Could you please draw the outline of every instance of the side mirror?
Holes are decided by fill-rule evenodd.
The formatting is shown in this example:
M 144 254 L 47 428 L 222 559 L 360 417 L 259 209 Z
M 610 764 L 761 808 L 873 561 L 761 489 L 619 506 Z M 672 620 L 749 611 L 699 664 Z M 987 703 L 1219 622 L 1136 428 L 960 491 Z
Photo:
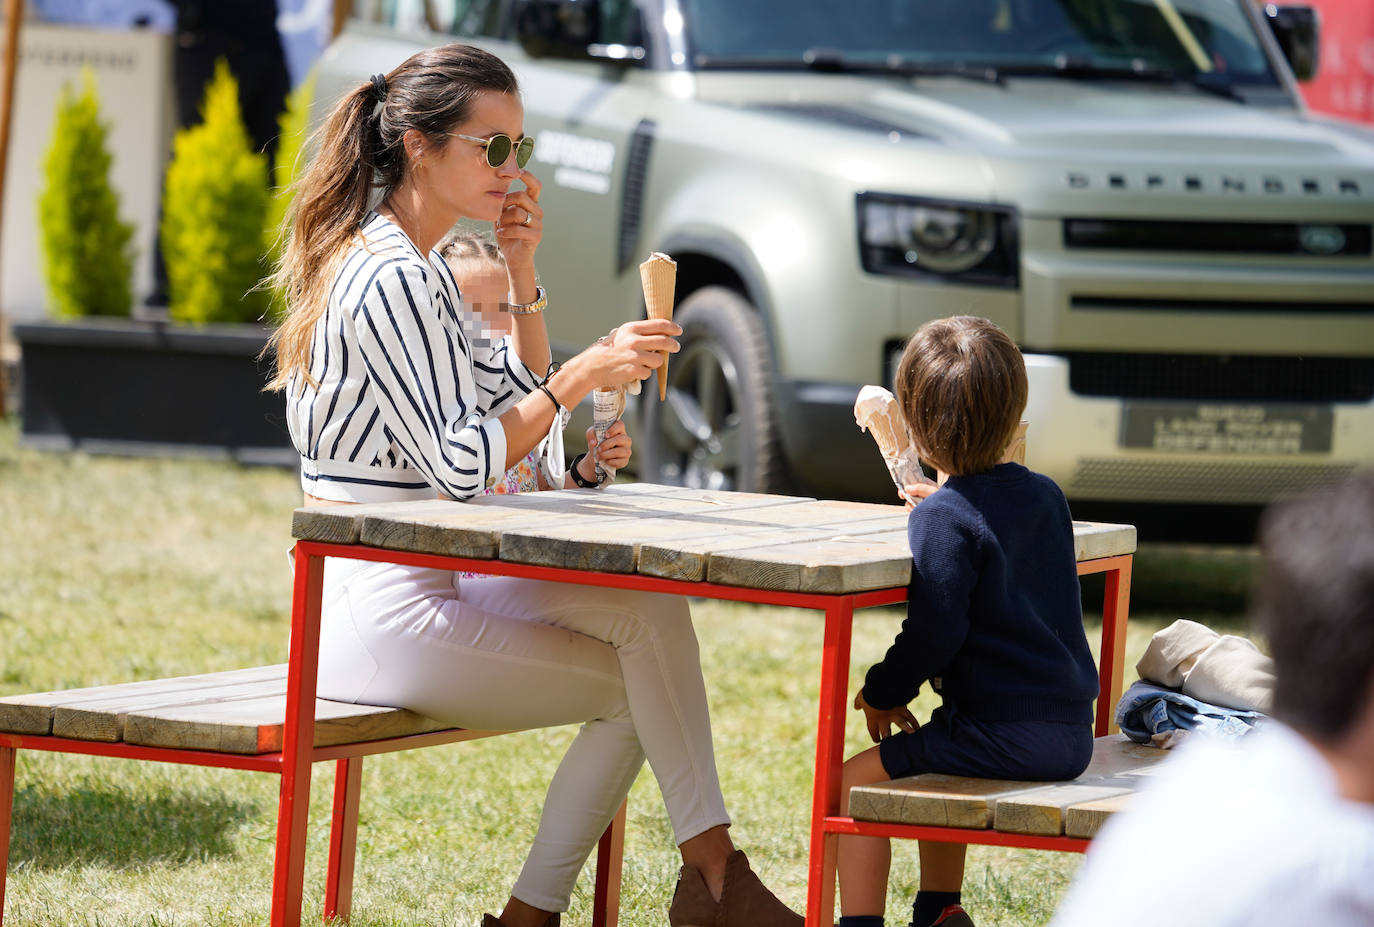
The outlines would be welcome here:
M 1311 6 L 1268 3 L 1264 8 L 1265 16 L 1278 43 L 1298 80 L 1307 81 L 1314 78 L 1318 70 L 1320 51 L 1320 26 L 1318 12 Z
M 548 57 L 564 59 L 592 59 L 616 61 L 637 61 L 644 59 L 645 49 L 640 45 L 603 44 L 601 40 L 603 33 L 602 12 L 599 0 L 517 0 L 514 19 L 517 39 L 526 53 L 535 58 Z

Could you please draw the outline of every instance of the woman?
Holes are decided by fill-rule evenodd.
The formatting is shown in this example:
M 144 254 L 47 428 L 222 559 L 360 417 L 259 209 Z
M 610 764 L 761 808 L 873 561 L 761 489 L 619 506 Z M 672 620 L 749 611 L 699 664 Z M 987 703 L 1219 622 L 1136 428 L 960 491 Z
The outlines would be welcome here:
M 592 388 L 646 378 L 677 343 L 678 325 L 657 319 L 627 323 L 549 375 L 549 347 L 532 260 L 543 220 L 537 179 L 523 168 L 534 142 L 522 133 L 523 112 L 514 75 L 499 59 L 473 46 L 451 45 L 422 52 L 344 96 L 320 131 L 319 148 L 297 191 L 291 234 L 276 281 L 287 293 L 289 313 L 274 338 L 279 366 L 273 386 L 286 391 L 289 427 L 300 455 L 306 504 L 471 497 L 526 455 Z M 732 843 L 715 767 L 705 693 L 687 603 L 679 597 L 496 577 L 472 579 L 418 567 L 330 560 L 326 568 L 319 693 L 326 698 L 405 707 L 447 723 L 475 729 L 516 729 L 585 722 L 551 782 L 536 839 L 501 917 L 483 924 L 528 927 L 558 924 L 580 869 L 647 757 L 660 786 L 684 864 L 668 917 L 672 925 L 800 925 L 802 921 L 763 887 Z M 451 275 L 432 246 L 461 217 L 494 222 L 509 279 L 513 332 L 500 340 L 468 337 Z M 383 196 L 370 210 L 374 185 Z

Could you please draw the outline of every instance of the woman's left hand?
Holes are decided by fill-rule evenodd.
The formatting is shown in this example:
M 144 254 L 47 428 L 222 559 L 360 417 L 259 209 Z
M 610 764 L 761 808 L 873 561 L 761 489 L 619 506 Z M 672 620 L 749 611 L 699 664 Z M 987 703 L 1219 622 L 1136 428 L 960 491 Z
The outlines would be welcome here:
M 624 468 L 630 460 L 632 443 L 622 420 L 617 420 L 610 427 L 600 444 L 596 444 L 594 429 L 589 428 L 586 433 L 589 456 L 593 463 L 599 462 L 605 467 L 618 471 Z
M 538 201 L 542 186 L 533 173 L 522 169 L 518 179 L 523 183 L 522 189 L 510 189 L 504 200 L 501 215 L 494 226 L 495 238 L 513 279 L 518 272 L 533 268 L 535 251 L 542 237 L 543 211 Z

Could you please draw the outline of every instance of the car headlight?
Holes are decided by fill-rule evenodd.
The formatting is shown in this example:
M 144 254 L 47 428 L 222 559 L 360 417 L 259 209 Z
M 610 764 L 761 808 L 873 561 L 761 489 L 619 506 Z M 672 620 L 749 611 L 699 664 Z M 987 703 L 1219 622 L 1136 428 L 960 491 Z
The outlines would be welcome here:
M 864 269 L 873 273 L 921 277 L 930 276 L 962 283 L 1014 287 L 1019 283 L 1016 213 L 1011 207 L 933 200 L 878 193 L 860 193 L 857 198 L 860 253 Z

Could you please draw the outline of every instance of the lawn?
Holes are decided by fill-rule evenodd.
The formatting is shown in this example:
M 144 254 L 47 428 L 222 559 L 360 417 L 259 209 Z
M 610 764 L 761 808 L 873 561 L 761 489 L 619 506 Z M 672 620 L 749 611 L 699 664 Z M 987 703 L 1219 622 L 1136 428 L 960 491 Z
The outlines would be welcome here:
M 123 459 L 40 453 L 19 446 L 13 421 L 0 424 L 0 695 L 111 683 L 282 662 L 288 632 L 290 512 L 300 502 L 294 474 L 209 462 Z M 278 778 L 256 773 L 20 752 L 5 922 L 12 927 L 39 925 L 233 925 L 266 923 Z M 535 827 L 545 784 L 574 730 L 561 728 L 373 758 L 365 762 L 353 925 L 476 925 L 483 911 L 499 911 Z M 699 601 L 693 603 L 715 726 L 717 758 L 738 842 L 764 879 L 798 910 L 803 901 L 821 628 L 815 613 Z M 973 848 L 963 897 L 980 926 L 1045 924 L 1080 862 L 1074 854 Z M 631 793 L 621 921 L 627 927 L 663 926 L 678 864 L 653 778 L 645 771 Z M 1146 615 L 1142 603 L 1168 602 L 1169 577 L 1182 569 L 1177 551 L 1138 558 L 1136 607 L 1127 646 L 1131 666 L 1151 633 L 1182 613 L 1229 631 L 1244 627 L 1233 609 L 1214 615 L 1183 609 Z M 319 920 L 329 803 L 328 766 L 317 766 L 306 890 L 306 923 Z M 903 612 L 884 609 L 859 613 L 855 621 L 853 687 L 890 641 Z M 915 845 L 897 843 L 888 923 L 904 923 L 917 878 Z M 586 872 L 564 924 L 589 924 L 591 884 Z M 1242 589 L 1253 559 L 1243 553 L 1226 561 L 1227 582 Z M 915 705 L 919 718 L 934 705 L 927 693 Z M 1095 644 L 1101 629 L 1090 614 L 1086 630 Z M 850 750 L 866 746 L 851 722 Z

